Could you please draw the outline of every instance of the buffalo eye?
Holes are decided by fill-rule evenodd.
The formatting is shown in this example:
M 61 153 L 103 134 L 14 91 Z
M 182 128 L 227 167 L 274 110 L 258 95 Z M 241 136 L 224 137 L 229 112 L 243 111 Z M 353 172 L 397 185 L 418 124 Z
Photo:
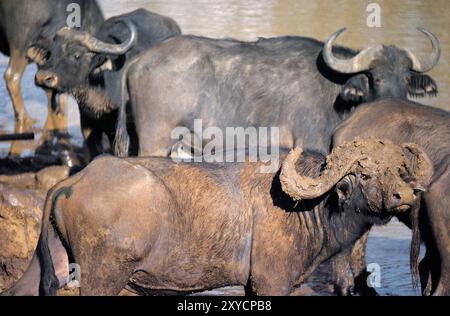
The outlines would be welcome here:
M 367 73 L 367 75 L 369 79 L 369 81 L 373 84 L 378 85 L 382 83 L 383 82 L 383 78 L 377 74 Z
M 400 177 L 404 182 L 408 183 L 412 183 L 416 180 L 415 177 L 408 173 L 403 171 L 400 171 L 399 173 Z
M 367 74 L 366 72 L 366 76 L 368 77 L 370 83 L 374 85 L 380 85 L 382 82 L 383 81 L 382 78 L 377 75 L 371 74 L 373 73 L 368 72 Z
M 76 53 L 74 54 L 73 55 L 73 59 L 77 61 L 79 61 L 81 57 L 80 54 Z

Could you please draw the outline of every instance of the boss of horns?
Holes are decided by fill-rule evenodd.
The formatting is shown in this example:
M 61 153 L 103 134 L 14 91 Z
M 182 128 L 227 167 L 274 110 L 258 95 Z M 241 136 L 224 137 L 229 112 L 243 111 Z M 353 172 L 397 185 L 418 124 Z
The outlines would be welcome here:
M 323 53 L 323 57 L 327 65 L 335 71 L 346 74 L 351 74 L 366 71 L 371 69 L 372 62 L 383 53 L 383 45 L 366 48 L 354 57 L 350 59 L 340 59 L 334 56 L 332 49 L 335 42 L 339 35 L 341 35 L 347 28 L 342 28 L 331 35 L 329 39 L 325 43 Z M 416 72 L 423 73 L 430 71 L 438 62 L 440 58 L 441 50 L 439 40 L 430 32 L 421 27 L 417 29 L 424 34 L 430 39 L 432 46 L 432 53 L 428 56 L 424 58 L 419 58 L 408 49 L 404 49 L 408 57 L 411 61 L 411 70 Z
M 368 139 L 357 138 L 353 142 L 348 142 L 334 149 L 327 159 L 326 167 L 319 177 L 313 178 L 299 174 L 296 169 L 296 165 L 302 154 L 302 149 L 298 148 L 293 150 L 284 161 L 280 175 L 280 181 L 284 192 L 297 201 L 305 199 L 313 199 L 321 196 L 329 191 L 342 179 L 349 174 L 364 174 L 377 179 L 383 183 L 405 183 L 400 177 L 402 173 L 411 175 L 415 180 L 415 189 L 421 190 L 429 185 L 433 172 L 432 164 L 424 151 L 414 144 L 404 144 L 400 147 L 388 140 Z M 391 181 L 393 176 L 399 181 Z M 394 188 L 398 190 L 402 188 Z

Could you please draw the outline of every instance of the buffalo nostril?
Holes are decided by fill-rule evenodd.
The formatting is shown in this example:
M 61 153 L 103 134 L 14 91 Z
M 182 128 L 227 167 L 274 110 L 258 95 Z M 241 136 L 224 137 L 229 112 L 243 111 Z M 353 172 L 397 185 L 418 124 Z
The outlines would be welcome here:
M 41 71 L 43 72 L 38 72 L 38 74 L 36 76 L 36 81 L 38 85 L 44 86 L 48 88 L 55 88 L 57 85 L 58 80 L 56 76 L 56 75 L 53 74 L 49 72 Z
M 53 85 L 55 81 L 55 78 L 53 76 L 50 76 L 46 77 L 44 81 L 45 81 L 45 83 L 49 85 Z

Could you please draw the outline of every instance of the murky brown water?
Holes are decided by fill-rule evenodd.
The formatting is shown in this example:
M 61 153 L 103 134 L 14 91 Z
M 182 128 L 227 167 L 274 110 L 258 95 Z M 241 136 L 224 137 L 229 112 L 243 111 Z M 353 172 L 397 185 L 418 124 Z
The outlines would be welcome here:
M 450 49 L 450 41 L 448 33 L 450 29 L 450 0 L 425 1 L 421 0 L 372 1 L 356 0 L 339 1 L 335 0 L 147 0 L 99 0 L 107 17 L 131 11 L 140 7 L 174 18 L 181 26 L 184 33 L 220 38 L 231 37 L 243 40 L 254 40 L 259 37 L 268 37 L 286 35 L 298 35 L 309 36 L 324 40 L 337 29 L 345 26 L 349 29 L 339 38 L 339 43 L 355 48 L 361 48 L 379 43 L 394 44 L 409 48 L 419 55 L 426 55 L 431 49 L 428 39 L 414 29 L 419 26 L 423 26 L 439 37 L 442 47 L 442 56 L 439 65 L 430 73 L 438 83 L 440 92 L 437 98 L 420 99 L 423 103 L 450 110 L 449 96 L 450 84 L 449 71 Z M 369 245 L 369 262 L 380 262 L 385 277 L 381 291 L 385 294 L 398 294 L 407 295 L 418 294 L 411 289 L 408 268 L 408 245 L 409 231 L 398 225 L 378 229 L 371 239 Z M 46 97 L 40 89 L 34 87 L 35 66 L 29 66 L 23 82 L 23 92 L 28 110 L 33 117 L 39 120 L 39 126 L 43 126 L 46 115 Z M 14 131 L 11 103 L 6 92 L 4 81 L 0 79 L 0 133 Z M 380 4 L 382 9 L 382 28 L 369 28 L 366 23 L 366 6 L 373 2 Z M 76 142 L 80 143 L 81 139 L 76 105 L 72 102 L 69 113 L 70 121 L 70 132 Z M 24 142 L 22 154 L 32 154 L 34 146 L 32 142 Z M 0 146 L 0 155 L 6 155 L 11 145 L 3 142 Z M 5 71 L 7 59 L 0 56 L 0 74 Z
M 425 103 L 450 110 L 449 95 L 450 83 L 449 72 L 450 50 L 450 1 L 446 0 L 425 1 L 421 0 L 386 0 L 382 1 L 350 0 L 232 0 L 100 0 L 106 15 L 110 16 L 133 10 L 140 7 L 174 18 L 180 25 L 184 33 L 220 38 L 229 37 L 245 40 L 254 40 L 260 37 L 268 37 L 288 35 L 303 35 L 325 40 L 335 31 L 343 26 L 347 27 L 347 31 L 339 39 L 339 43 L 354 48 L 361 48 L 379 43 L 394 44 L 409 48 L 420 56 L 425 55 L 431 50 L 429 40 L 416 30 L 416 27 L 423 26 L 435 34 L 441 41 L 443 54 L 439 65 L 430 73 L 439 84 L 441 94 L 438 98 L 425 100 Z M 380 28 L 368 28 L 366 21 L 367 17 L 366 8 L 369 3 L 378 3 L 381 7 L 382 24 Z

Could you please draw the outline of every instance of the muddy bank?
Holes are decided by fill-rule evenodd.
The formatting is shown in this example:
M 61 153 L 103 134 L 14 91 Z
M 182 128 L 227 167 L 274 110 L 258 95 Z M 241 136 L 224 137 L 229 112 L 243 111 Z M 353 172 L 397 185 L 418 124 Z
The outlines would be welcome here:
M 13 283 L 19 279 L 27 267 L 36 247 L 40 231 L 42 211 L 47 191 L 58 182 L 69 176 L 69 168 L 61 166 L 55 166 L 43 169 L 36 173 L 32 172 L 28 172 L 17 175 L 0 175 L 0 292 L 10 287 Z M 28 170 L 39 167 L 34 165 L 29 161 L 20 163 L 16 161 L 15 163 L 24 168 L 19 170 Z M 14 164 L 10 160 L 9 163 Z
M 36 246 L 38 237 L 39 236 L 42 208 L 45 198 L 45 191 L 23 189 L 3 184 L 0 184 L 0 292 L 11 286 L 15 281 L 19 279 L 27 267 Z

